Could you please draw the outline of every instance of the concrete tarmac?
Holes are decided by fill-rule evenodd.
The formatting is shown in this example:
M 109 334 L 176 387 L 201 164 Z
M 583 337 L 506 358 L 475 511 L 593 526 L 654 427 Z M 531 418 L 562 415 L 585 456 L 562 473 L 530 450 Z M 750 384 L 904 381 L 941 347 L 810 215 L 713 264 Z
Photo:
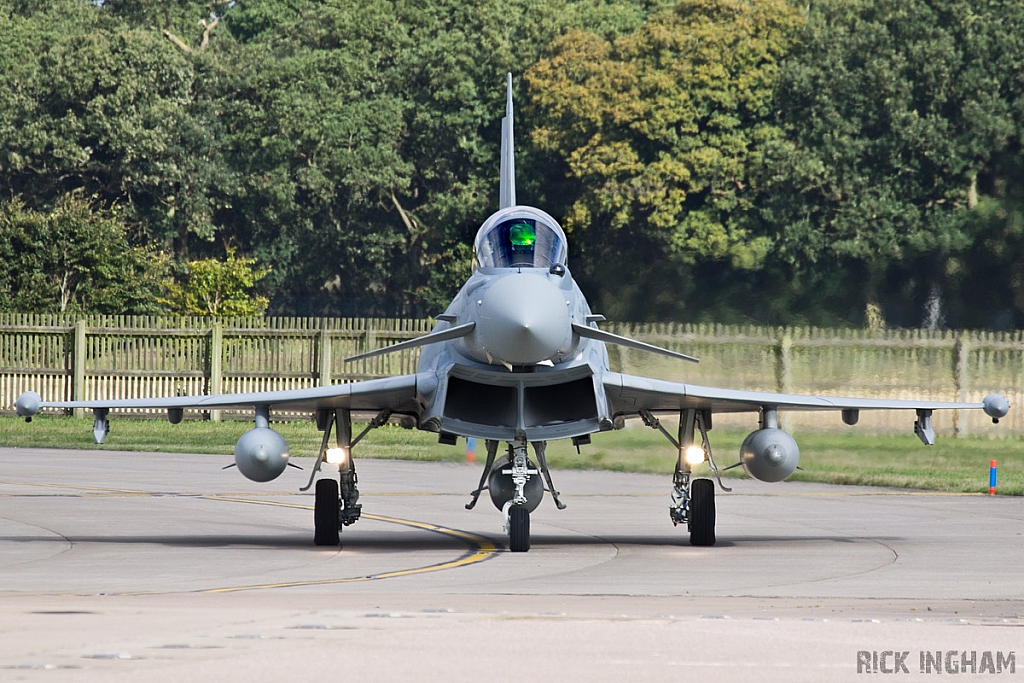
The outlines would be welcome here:
M 893 673 L 903 680 L 930 680 L 936 673 L 1024 675 L 1024 499 L 791 483 L 728 482 L 735 491 L 717 494 L 719 544 L 712 548 L 690 547 L 685 529 L 673 527 L 668 516 L 669 476 L 567 471 L 552 473 L 569 509 L 557 511 L 549 499 L 532 515 L 532 550 L 508 553 L 499 515 L 485 495 L 473 511 L 464 510 L 481 465 L 357 460 L 365 518 L 342 532 L 342 550 L 312 546 L 312 492 L 302 493 L 312 459 L 267 485 L 248 482 L 221 456 L 0 448 L 0 681 L 240 681 L 327 677 L 372 681 L 627 681 L 636 680 L 795 681 L 854 680 L 867 673 Z

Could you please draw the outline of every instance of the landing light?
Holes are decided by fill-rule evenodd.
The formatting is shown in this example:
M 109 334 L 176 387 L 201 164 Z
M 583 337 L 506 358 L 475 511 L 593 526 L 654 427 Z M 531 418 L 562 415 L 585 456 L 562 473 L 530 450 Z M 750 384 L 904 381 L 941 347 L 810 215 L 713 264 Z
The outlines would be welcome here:
M 684 460 L 688 465 L 693 466 L 699 465 L 705 461 L 705 451 L 701 446 L 691 445 L 684 450 Z
M 348 459 L 348 450 L 345 448 L 338 447 L 336 448 L 329 448 L 326 452 L 326 461 L 330 464 L 341 465 L 346 463 Z

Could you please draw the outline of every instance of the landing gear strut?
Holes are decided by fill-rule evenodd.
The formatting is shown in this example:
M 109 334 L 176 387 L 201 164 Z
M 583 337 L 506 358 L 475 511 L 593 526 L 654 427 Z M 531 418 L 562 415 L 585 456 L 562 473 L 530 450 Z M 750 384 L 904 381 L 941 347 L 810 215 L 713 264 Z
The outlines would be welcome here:
M 314 544 L 318 546 L 340 546 L 340 533 L 343 527 L 355 523 L 361 516 L 361 506 L 359 502 L 358 479 L 351 450 L 370 430 L 386 424 L 391 415 L 390 411 L 383 411 L 353 440 L 352 435 L 350 412 L 344 408 L 332 411 L 319 411 L 317 417 L 318 425 L 324 432 L 318 457 L 307 485 L 299 490 L 305 491 L 310 488 L 324 461 L 338 466 L 338 481 L 324 479 L 316 480 L 314 512 Z M 336 429 L 336 447 L 328 449 L 332 427 Z
M 465 509 L 473 509 L 483 491 L 490 491 L 492 502 L 503 512 L 504 528 L 509 537 L 509 549 L 513 552 L 524 552 L 530 549 L 530 514 L 539 504 L 545 491 L 550 492 L 557 507 L 563 510 L 566 506 L 559 498 L 559 492 L 554 488 L 546 457 L 546 441 L 532 442 L 539 466 L 535 466 L 527 457 L 528 443 L 524 435 L 509 443 L 507 458 L 502 464 L 495 465 L 499 443 L 495 440 L 486 440 L 487 456 L 478 486 L 471 494 L 471 498 Z
M 527 444 L 525 438 L 517 438 L 511 446 L 511 468 L 501 470 L 503 474 L 510 475 L 515 491 L 511 500 L 505 503 L 506 519 L 505 523 L 509 538 L 509 549 L 513 552 L 527 552 L 530 547 L 530 512 L 527 506 L 528 502 L 526 498 L 525 488 L 530 476 L 538 474 L 538 470 L 530 469 L 527 457 Z
M 690 534 L 690 544 L 696 546 L 713 546 L 716 541 L 715 483 L 710 478 L 692 478 L 691 464 L 687 459 L 687 451 L 695 448 L 695 432 L 699 432 L 702 440 L 701 446 L 697 448 L 697 456 L 706 458 L 722 489 L 727 492 L 732 490 L 725 486 L 713 457 L 707 433 L 710 420 L 709 410 L 683 409 L 680 413 L 678 439 L 674 438 L 649 411 L 641 411 L 640 415 L 646 425 L 661 432 L 677 448 L 678 456 L 674 474 L 669 513 L 674 526 L 685 523 Z
M 466 510 L 471 510 L 475 507 L 480 495 L 484 491 L 489 489 L 486 483 L 493 466 L 496 456 L 499 442 L 495 440 L 486 440 L 485 444 L 486 448 L 486 460 L 478 486 L 471 494 L 471 501 L 465 505 Z

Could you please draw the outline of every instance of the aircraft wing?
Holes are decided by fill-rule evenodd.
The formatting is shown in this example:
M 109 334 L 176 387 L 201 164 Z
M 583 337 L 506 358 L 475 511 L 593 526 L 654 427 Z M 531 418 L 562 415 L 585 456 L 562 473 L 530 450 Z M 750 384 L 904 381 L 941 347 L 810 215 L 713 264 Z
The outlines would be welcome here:
M 417 401 L 417 375 L 411 374 L 330 386 L 291 390 L 179 397 L 49 402 L 40 400 L 36 408 L 89 409 L 112 409 L 214 410 L 238 408 L 251 409 L 255 406 L 265 406 L 299 412 L 345 408 L 354 412 L 377 413 L 385 409 L 402 414 L 416 414 L 420 411 Z M 19 404 L 19 415 L 24 410 Z M 27 398 L 23 396 L 18 404 Z
M 612 372 L 604 374 L 604 386 L 612 417 L 638 414 L 642 410 L 653 412 L 677 412 L 682 409 L 709 409 L 713 412 L 756 412 L 765 406 L 794 411 L 845 410 L 910 410 L 981 409 L 994 418 L 1002 417 L 1008 408 L 1005 397 L 993 394 L 982 403 L 831 397 L 725 389 L 673 382 Z M 1001 405 L 996 405 L 999 399 L 1003 400 Z

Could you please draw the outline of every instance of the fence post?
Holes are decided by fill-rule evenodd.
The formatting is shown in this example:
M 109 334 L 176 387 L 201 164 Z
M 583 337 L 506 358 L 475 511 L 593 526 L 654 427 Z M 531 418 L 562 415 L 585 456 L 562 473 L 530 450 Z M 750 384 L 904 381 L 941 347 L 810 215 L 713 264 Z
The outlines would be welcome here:
M 775 365 L 776 387 L 779 393 L 792 393 L 792 330 L 788 328 L 782 328 L 775 349 L 776 361 Z M 781 413 L 778 416 L 779 428 L 786 428 L 785 415 Z
M 615 345 L 605 345 L 609 355 L 609 362 L 613 361 L 610 354 L 615 353 L 618 361 L 617 371 L 624 374 L 629 374 L 628 356 L 626 347 Z M 643 337 L 647 334 L 647 330 L 639 330 L 635 332 L 625 329 L 624 325 L 620 323 L 609 323 L 608 330 L 616 334 L 628 336 L 633 333 L 636 339 L 637 337 L 644 341 Z
M 373 324 L 367 324 L 367 327 L 364 333 L 364 353 L 374 350 L 376 346 L 376 330 Z M 363 361 L 363 362 L 365 366 L 365 361 Z
M 963 402 L 967 400 L 967 372 L 969 360 L 970 344 L 966 333 L 959 333 L 956 338 L 953 351 L 954 362 L 953 369 L 953 380 L 956 393 L 956 401 Z M 958 409 L 953 411 L 952 419 L 954 432 L 954 436 L 958 438 L 965 435 L 966 431 L 964 425 L 962 411 Z
M 211 340 L 209 348 L 209 358 L 210 376 L 209 391 L 210 395 L 218 395 L 223 393 L 222 374 L 223 325 L 219 322 L 213 322 L 211 330 Z M 221 410 L 210 410 L 210 421 L 217 422 L 221 421 Z
M 330 331 L 322 320 L 322 325 L 319 338 L 319 386 L 324 387 L 331 386 L 332 365 L 331 350 L 331 338 Z
M 72 383 L 72 400 L 79 401 L 86 401 L 85 382 L 86 336 L 86 319 L 80 318 L 75 321 L 74 332 L 74 347 L 72 361 L 73 378 Z M 75 418 L 85 418 L 85 409 L 77 408 L 72 412 Z
M 775 365 L 776 387 L 780 393 L 792 393 L 792 345 L 793 343 L 792 332 L 789 328 L 783 328 L 780 333 L 775 349 L 776 364 Z

